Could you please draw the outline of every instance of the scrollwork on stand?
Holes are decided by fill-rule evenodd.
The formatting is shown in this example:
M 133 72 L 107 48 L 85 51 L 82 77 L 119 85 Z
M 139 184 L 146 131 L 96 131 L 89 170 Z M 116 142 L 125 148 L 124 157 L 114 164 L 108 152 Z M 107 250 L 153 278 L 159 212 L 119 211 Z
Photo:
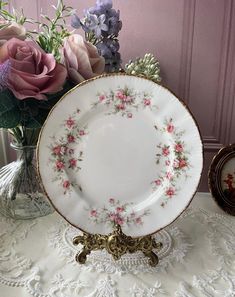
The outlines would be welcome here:
M 160 250 L 162 247 L 162 243 L 156 241 L 151 235 L 135 238 L 125 235 L 122 231 L 120 225 L 115 225 L 113 232 L 107 235 L 83 233 L 83 236 L 76 236 L 73 240 L 74 245 L 83 244 L 83 250 L 75 256 L 76 261 L 81 264 L 85 264 L 88 255 L 95 250 L 106 249 L 108 253 L 112 255 L 115 260 L 119 260 L 124 254 L 128 253 L 134 253 L 138 251 L 142 251 L 145 256 L 149 258 L 149 264 L 152 266 L 156 266 L 158 263 L 158 257 L 154 251 L 153 253 L 153 249 Z

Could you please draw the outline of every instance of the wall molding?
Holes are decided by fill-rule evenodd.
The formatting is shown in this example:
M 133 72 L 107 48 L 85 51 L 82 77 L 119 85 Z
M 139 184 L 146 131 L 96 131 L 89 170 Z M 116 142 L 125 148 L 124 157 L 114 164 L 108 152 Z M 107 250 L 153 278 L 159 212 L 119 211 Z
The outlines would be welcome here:
M 225 145 L 231 143 L 231 138 L 233 118 L 233 111 L 235 95 L 234 84 L 234 74 L 233 74 L 235 66 L 234 65 L 235 38 L 234 33 L 235 27 L 234 23 L 235 13 L 235 6 L 233 0 L 229 0 L 224 2 L 225 7 L 223 19 L 223 31 L 221 41 L 220 58 L 220 62 L 218 78 L 217 85 L 217 96 L 215 102 L 216 109 L 215 112 L 215 118 L 213 130 L 213 136 L 204 136 L 203 138 L 204 146 L 205 150 L 212 151 L 216 151 Z
M 223 147 L 223 144 L 220 142 L 215 137 L 211 136 L 205 136 L 207 137 L 203 137 L 204 150 L 209 151 L 216 151 Z
M 210 151 L 217 151 L 223 147 L 224 145 L 221 143 L 210 143 L 203 141 L 203 144 L 204 150 L 209 152 Z
M 228 111 L 231 106 L 231 98 L 228 97 L 225 91 L 228 86 L 228 80 L 230 80 L 228 76 L 229 58 L 229 52 L 231 37 L 231 32 L 232 10 L 233 0 L 224 1 L 225 8 L 224 12 L 223 21 L 223 31 L 221 40 L 220 59 L 219 73 L 218 77 L 217 88 L 217 96 L 215 102 L 216 102 L 215 119 L 215 123 L 213 129 L 213 134 L 217 140 L 221 143 L 226 143 L 226 135 L 228 132 L 228 125 L 225 123 L 232 120 L 231 115 L 228 117 L 226 110 Z
M 225 89 L 224 94 L 225 92 L 225 98 L 227 99 L 228 103 L 225 107 L 224 111 L 223 116 L 226 119 L 225 124 L 225 130 L 224 137 L 225 143 L 229 143 L 230 142 L 235 141 L 235 135 L 231 134 L 235 132 L 231 130 L 233 129 L 235 123 L 234 118 L 235 84 L 235 58 L 234 54 L 235 50 L 235 37 L 234 33 L 235 29 L 235 5 L 234 1 L 232 1 L 231 6 L 231 17 L 229 26 L 230 30 L 229 42 L 228 49 L 228 60 L 226 70 L 226 80 Z
M 178 93 L 180 98 L 183 99 L 186 104 L 189 104 L 190 79 L 191 75 L 192 56 L 193 48 L 194 31 L 195 15 L 196 0 L 184 0 L 183 13 L 183 25 L 182 36 L 180 64 L 179 79 Z
M 232 20 L 232 8 L 234 5 L 233 0 L 224 1 L 223 30 L 221 40 L 221 44 L 219 60 L 219 70 L 217 84 L 217 95 L 215 99 L 215 103 L 216 107 L 215 112 L 215 118 L 212 135 L 203 135 L 203 141 L 205 150 L 219 150 L 224 144 L 228 142 L 232 121 L 232 110 L 234 98 L 234 89 L 232 86 L 234 79 L 232 79 L 232 69 L 229 74 L 229 65 L 231 65 L 231 52 L 235 52 L 230 49 L 230 44 L 233 44 L 232 40 L 235 40 L 233 32 L 231 24 Z M 192 58 L 194 43 L 194 29 L 196 14 L 196 0 L 185 0 L 184 3 L 182 39 L 182 46 L 181 51 L 180 64 L 178 92 L 180 98 L 182 98 L 187 105 L 190 105 L 190 100 L 189 96 L 190 92 L 190 85 L 192 62 Z M 225 90 L 229 90 L 231 94 L 228 95 Z

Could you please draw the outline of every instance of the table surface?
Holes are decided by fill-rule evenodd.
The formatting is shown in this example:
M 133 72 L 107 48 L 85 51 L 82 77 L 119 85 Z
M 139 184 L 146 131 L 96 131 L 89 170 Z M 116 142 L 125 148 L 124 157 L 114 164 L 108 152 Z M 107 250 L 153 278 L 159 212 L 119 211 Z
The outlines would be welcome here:
M 85 265 L 80 265 L 75 262 L 74 257 L 78 248 L 72 245 L 72 238 L 80 232 L 63 220 L 57 213 L 41 218 L 25 221 L 17 221 L 0 217 L 0 297 L 27 297 L 31 296 L 44 297 L 73 297 L 77 296 L 92 297 L 120 297 L 124 296 L 135 297 L 169 296 L 184 297 L 199 297 L 203 296 L 210 297 L 235 297 L 235 218 L 224 213 L 216 204 L 209 193 L 197 193 L 188 209 L 172 224 L 155 236 L 163 242 L 163 249 L 159 254 L 160 262 L 156 268 L 149 267 L 141 253 L 125 256 L 116 263 L 105 251 L 92 252 Z

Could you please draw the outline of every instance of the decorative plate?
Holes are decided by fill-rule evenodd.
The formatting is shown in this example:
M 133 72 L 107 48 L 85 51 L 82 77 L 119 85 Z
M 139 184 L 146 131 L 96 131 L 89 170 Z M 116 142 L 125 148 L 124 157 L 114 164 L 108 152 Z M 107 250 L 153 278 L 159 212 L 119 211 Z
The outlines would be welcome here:
M 225 147 L 220 150 L 217 155 L 213 159 L 209 171 L 208 177 L 209 183 L 209 187 L 213 197 L 217 203 L 223 210 L 232 215 L 235 215 L 235 143 Z
M 116 74 L 103 76 L 83 82 L 64 96 L 52 110 L 42 129 L 37 149 L 38 167 L 45 191 L 55 208 L 68 222 L 82 230 L 91 233 L 107 234 L 112 231 L 114 224 L 121 225 L 123 232 L 131 236 L 136 237 L 154 233 L 174 221 L 188 205 L 197 189 L 203 165 L 202 148 L 200 134 L 192 116 L 185 106 L 169 91 L 163 87 L 147 79 L 123 74 Z

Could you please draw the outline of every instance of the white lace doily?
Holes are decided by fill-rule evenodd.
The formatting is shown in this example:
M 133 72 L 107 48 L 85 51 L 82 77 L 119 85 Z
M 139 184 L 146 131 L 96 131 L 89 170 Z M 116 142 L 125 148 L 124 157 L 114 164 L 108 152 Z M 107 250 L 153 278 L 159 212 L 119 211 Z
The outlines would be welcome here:
M 172 225 L 159 233 L 156 241 L 162 241 L 164 246 L 159 254 L 160 262 L 156 268 L 149 267 L 141 253 L 126 256 L 116 262 L 104 251 L 94 252 L 89 256 L 86 265 L 80 265 L 75 262 L 74 257 L 79 248 L 72 245 L 72 238 L 80 232 L 70 226 L 56 214 L 30 221 L 14 221 L 0 216 L 0 282 L 6 286 L 0 285 L 0 297 L 15 297 L 15 291 L 11 292 L 10 287 L 20 287 L 17 296 L 56 297 L 73 297 L 77 296 L 94 297 L 120 297 L 124 296 L 137 297 L 167 296 L 190 297 L 199 297 L 203 296 L 210 297 L 235 297 L 235 218 L 212 213 L 208 213 L 204 210 L 190 208 Z
M 98 251 L 94 251 L 88 256 L 87 263 L 80 268 L 90 271 L 96 271 L 110 273 L 117 273 L 121 274 L 125 273 L 154 272 L 161 270 L 165 270 L 170 263 L 174 262 L 174 260 L 178 261 L 185 257 L 192 245 L 186 235 L 176 227 L 169 227 L 154 236 L 157 242 L 163 242 L 163 247 L 158 254 L 159 260 L 158 266 L 154 267 L 149 266 L 148 262 L 148 258 L 145 257 L 141 251 L 134 254 L 126 254 L 119 261 L 114 261 L 111 255 L 104 250 Z M 82 249 L 82 246 L 76 247 L 72 244 L 73 237 L 82 233 L 75 228 L 69 225 L 63 220 L 56 226 L 54 226 L 48 231 L 50 246 L 58 249 L 61 256 L 67 263 L 71 263 L 75 265 L 79 265 L 74 261 L 76 253 Z M 175 255 L 181 255 L 178 257 Z

